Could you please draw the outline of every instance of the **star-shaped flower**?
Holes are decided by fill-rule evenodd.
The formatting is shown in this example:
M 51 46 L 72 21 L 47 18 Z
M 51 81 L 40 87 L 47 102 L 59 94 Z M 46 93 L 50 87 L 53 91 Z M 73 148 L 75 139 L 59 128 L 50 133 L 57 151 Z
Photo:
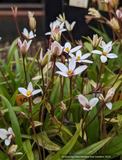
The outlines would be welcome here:
M 76 53 L 75 59 L 77 60 L 75 61 L 81 63 L 79 62 L 89 63 L 94 63 L 92 61 L 88 60 L 85 59 L 87 58 L 92 54 L 89 53 L 82 55 L 82 53 L 79 49 Z M 75 56 L 71 53 L 70 52 L 69 56 L 73 57 Z
M 88 99 L 86 97 L 81 94 L 78 96 L 78 99 L 80 103 L 83 107 L 83 110 L 89 111 L 92 110 L 93 107 L 98 103 L 99 99 L 97 98 L 92 98 L 89 102 Z
M 111 51 L 112 47 L 112 43 L 110 42 L 108 43 L 107 43 L 103 49 L 103 52 L 98 50 L 93 50 L 92 53 L 99 54 L 101 55 L 100 59 L 101 57 L 101 62 L 104 63 L 107 61 L 107 58 L 114 59 L 112 58 L 117 58 L 118 56 L 117 55 L 113 53 L 108 53 Z
M 22 33 L 24 37 L 28 39 L 31 39 L 37 36 L 36 35 L 35 33 L 34 35 L 32 31 L 28 32 L 29 31 L 25 28 L 24 28 Z
M 75 52 L 81 48 L 81 46 L 80 45 L 75 47 L 71 49 L 71 44 L 68 42 L 66 42 L 64 46 L 64 52 L 65 52 L 69 54 Z
M 62 71 L 56 71 L 56 73 L 61 75 L 65 77 L 71 77 L 80 73 L 84 71 L 88 66 L 87 65 L 83 65 L 75 69 L 76 65 L 76 61 L 74 56 L 70 61 L 69 64 L 68 69 L 63 63 L 59 62 L 56 62 L 56 66 Z
M 11 141 L 12 137 L 15 137 L 15 135 L 11 127 L 10 128 L 9 126 L 8 131 L 4 129 L 0 129 L 0 138 L 4 140 L 5 140 L 5 145 L 8 146 L 9 146 Z
M 27 97 L 30 97 L 37 94 L 42 91 L 41 89 L 33 90 L 33 87 L 31 81 L 28 85 L 27 89 L 26 89 L 22 87 L 20 87 L 18 88 L 19 92 Z

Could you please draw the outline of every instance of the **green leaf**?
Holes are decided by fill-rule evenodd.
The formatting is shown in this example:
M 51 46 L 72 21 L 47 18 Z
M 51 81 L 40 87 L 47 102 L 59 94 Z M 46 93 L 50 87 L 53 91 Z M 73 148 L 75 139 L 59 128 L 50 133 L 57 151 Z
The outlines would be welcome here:
M 6 160 L 8 158 L 6 154 L 0 150 L 0 160 Z
M 11 105 L 14 106 L 16 101 L 16 99 L 18 92 L 18 88 L 14 93 L 11 99 L 10 100 Z
M 73 137 L 71 139 L 62 149 L 55 154 L 51 160 L 60 160 L 61 158 L 61 156 L 62 154 L 67 155 L 70 151 L 76 142 L 79 136 L 81 128 L 80 123 L 79 126 Z
M 12 126 L 13 131 L 15 134 L 15 141 L 17 145 L 18 143 L 18 148 L 19 150 L 22 146 L 22 142 L 20 130 L 19 124 L 16 116 L 10 103 L 3 95 L 0 95 L 0 96 L 4 102 L 5 106 L 8 108 L 9 112 L 9 114 Z
M 90 53 L 91 53 L 91 52 L 93 49 L 92 44 L 88 42 L 84 42 L 84 45 Z
M 32 147 L 29 139 L 28 139 L 24 142 L 23 147 L 25 152 L 28 158 L 28 160 L 34 160 L 34 156 L 32 151 Z
M 44 148 L 50 151 L 57 151 L 61 149 L 58 145 L 52 142 L 48 137 L 45 131 L 43 131 L 42 136 L 43 136 L 43 140 Z M 37 136 L 39 143 L 40 146 L 42 146 L 41 133 L 38 133 Z M 32 135 L 32 139 L 35 141 L 36 141 L 35 136 L 36 135 Z
M 55 103 L 59 102 L 60 90 L 60 80 L 59 75 L 56 80 L 51 93 L 50 102 L 54 104 L 57 104 Z
M 109 137 L 105 139 L 91 145 L 81 150 L 80 150 L 72 155 L 72 156 L 75 155 L 73 156 L 77 155 L 76 156 L 78 155 L 85 156 L 88 157 L 86 158 L 82 158 L 82 160 L 84 160 L 88 158 L 89 157 L 86 156 L 89 156 L 90 156 L 94 154 L 95 153 L 107 143 L 111 138 L 112 137 Z M 74 159 L 70 159 L 68 160 L 72 160 Z

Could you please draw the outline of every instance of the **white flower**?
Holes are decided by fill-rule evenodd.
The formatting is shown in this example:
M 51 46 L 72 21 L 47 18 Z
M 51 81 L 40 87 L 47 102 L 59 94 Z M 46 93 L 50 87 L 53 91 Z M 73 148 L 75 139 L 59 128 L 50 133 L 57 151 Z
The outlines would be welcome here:
M 122 18 L 122 13 L 118 8 L 116 11 L 117 18 L 120 19 Z
M 44 34 L 46 35 L 50 35 L 52 33 L 56 32 L 57 33 L 58 32 L 59 33 L 67 30 L 65 29 L 64 28 L 64 22 L 62 23 L 57 20 L 55 21 L 50 23 L 51 32 L 48 32 Z
M 111 40 L 108 44 L 104 43 L 106 42 L 102 40 L 100 44 L 99 43 L 99 47 L 103 49 L 105 46 L 109 44 L 109 45 L 113 45 Z
M 10 128 L 9 126 L 8 131 L 4 129 L 0 129 L 0 138 L 4 140 L 5 140 L 5 144 L 6 146 L 10 145 L 10 144 L 12 137 L 15 137 L 15 135 L 11 127 Z
M 115 93 L 115 89 L 113 88 L 111 88 L 108 92 L 105 98 L 104 97 L 101 93 L 99 96 L 99 99 L 103 101 L 104 101 L 105 104 L 111 111 L 112 107 L 112 103 L 110 101 L 112 100 Z
M 27 89 L 23 88 L 22 87 L 18 88 L 19 92 L 27 97 L 29 97 L 33 95 L 37 94 L 42 91 L 41 89 L 33 90 L 33 87 L 31 81 L 28 85 Z
M 89 102 L 88 99 L 81 94 L 78 96 L 78 99 L 80 103 L 83 107 L 84 110 L 88 111 L 92 110 L 93 107 L 98 103 L 99 99 L 97 98 L 92 98 Z
M 76 53 L 75 59 L 77 60 L 75 61 L 81 63 L 79 62 L 89 63 L 94 63 L 92 61 L 88 60 L 85 59 L 88 58 L 91 54 L 90 53 L 84 54 L 82 57 L 82 53 L 79 49 Z M 73 57 L 75 56 L 71 53 L 70 52 L 69 56 Z
M 0 37 L 0 41 L 2 38 L 3 37 Z
M 74 27 L 74 26 L 76 23 L 76 21 L 73 21 L 70 25 L 69 23 L 66 19 L 65 24 L 68 31 L 72 31 Z
M 108 53 L 111 51 L 112 47 L 112 43 L 110 42 L 108 43 L 107 43 L 103 49 L 103 52 L 98 50 L 93 50 L 92 53 L 99 54 L 101 55 L 101 62 L 104 63 L 107 61 L 107 58 L 114 59 L 112 58 L 117 58 L 118 56 L 117 55 L 113 53 Z
M 81 46 L 80 45 L 75 47 L 71 49 L 71 44 L 68 42 L 66 42 L 64 46 L 64 52 L 69 53 L 67 54 L 75 52 L 81 48 Z
M 69 64 L 68 69 L 63 63 L 57 62 L 56 61 L 56 66 L 62 71 L 56 71 L 56 73 L 61 75 L 65 77 L 71 77 L 80 73 L 84 71 L 88 66 L 87 65 L 83 65 L 75 69 L 76 65 L 76 61 L 74 56 L 70 61 Z
M 96 18 L 101 18 L 101 13 L 100 15 L 99 11 L 94 8 L 89 8 L 88 11 L 89 11 L 88 14 L 92 15 Z
M 25 28 L 24 28 L 22 33 L 24 37 L 28 39 L 31 39 L 37 36 L 36 35 L 35 33 L 34 35 L 32 31 L 28 32 L 29 31 Z

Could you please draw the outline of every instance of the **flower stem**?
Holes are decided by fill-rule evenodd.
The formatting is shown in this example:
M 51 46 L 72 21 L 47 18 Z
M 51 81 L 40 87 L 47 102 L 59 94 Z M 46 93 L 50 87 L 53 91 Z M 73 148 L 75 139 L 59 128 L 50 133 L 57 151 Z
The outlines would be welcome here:
M 84 130 L 90 125 L 100 112 L 104 106 L 104 103 L 102 103 L 98 111 L 91 121 L 85 126 Z
M 23 66 L 25 75 L 26 87 L 28 86 L 27 79 L 26 71 L 25 66 L 25 60 L 24 62 L 25 55 L 21 56 L 23 57 Z
M 104 65 L 101 61 L 101 64 L 100 73 L 98 78 L 97 85 L 98 86 L 100 79 L 101 76 L 103 71 Z
M 34 123 L 32 111 L 31 100 L 29 96 L 29 105 L 31 116 L 32 123 L 30 124 L 32 124 L 32 128 L 36 139 L 38 149 L 40 158 L 40 160 L 42 160 L 42 157 L 40 148 L 38 139 L 36 133 L 34 125 Z
M 7 124 L 1 111 L 0 110 L 0 115 L 7 129 L 8 129 L 8 125 Z
M 66 114 L 66 116 L 68 112 L 69 112 L 71 104 L 72 98 L 72 77 L 70 77 L 70 99 L 69 106 L 67 110 Z
M 12 160 L 10 156 L 1 144 L 0 145 L 1 149 L 3 150 L 10 160 Z

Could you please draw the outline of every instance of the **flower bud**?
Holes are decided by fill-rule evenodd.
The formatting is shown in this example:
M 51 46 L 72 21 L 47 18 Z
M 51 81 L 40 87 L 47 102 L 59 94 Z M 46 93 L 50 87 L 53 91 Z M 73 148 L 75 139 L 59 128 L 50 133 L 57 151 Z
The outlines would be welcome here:
M 64 115 L 67 111 L 66 105 L 61 101 L 61 106 L 63 106 L 59 108 L 63 111 Z
M 32 12 L 28 11 L 28 16 L 29 20 L 31 20 L 29 19 L 34 17 L 34 12 Z
M 61 38 L 61 32 L 57 32 L 59 33 L 51 33 L 52 39 L 55 41 L 60 42 Z
M 8 151 L 9 156 L 10 155 L 13 155 L 16 151 L 18 147 L 18 145 L 11 145 Z
M 33 18 L 30 18 L 29 24 L 32 31 L 34 31 L 34 30 L 36 27 L 36 22 L 35 18 L 31 17 Z
M 111 88 L 108 92 L 105 99 L 105 103 L 110 102 L 112 100 L 115 93 L 115 89 L 113 88 Z

